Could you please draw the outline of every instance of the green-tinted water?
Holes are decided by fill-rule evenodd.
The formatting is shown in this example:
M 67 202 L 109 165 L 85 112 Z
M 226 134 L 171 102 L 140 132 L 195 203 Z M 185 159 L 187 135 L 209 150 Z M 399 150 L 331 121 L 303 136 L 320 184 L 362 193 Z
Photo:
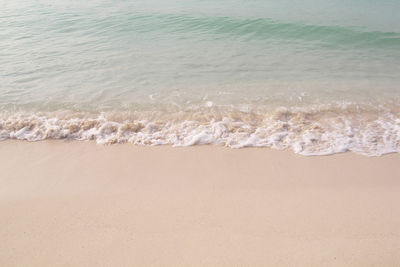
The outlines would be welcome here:
M 108 1 L 18 1 L 1 0 L 0 19 L 0 109 L 2 113 L 1 135 L 5 138 L 19 138 L 33 140 L 64 137 L 86 139 L 82 134 L 54 136 L 43 134 L 47 126 L 38 126 L 36 119 L 26 119 L 44 112 L 43 122 L 59 117 L 61 113 L 69 118 L 96 117 L 102 112 L 112 114 L 114 122 L 142 120 L 153 123 L 162 113 L 161 128 L 189 121 L 196 122 L 189 132 L 170 130 L 170 138 L 160 137 L 160 143 L 189 144 L 187 140 L 178 140 L 178 136 L 192 137 L 197 133 L 207 133 L 212 137 L 197 143 L 214 143 L 233 146 L 259 145 L 263 146 L 290 147 L 305 154 L 338 152 L 349 149 L 367 154 L 378 154 L 399 150 L 398 113 L 400 102 L 400 2 L 391 0 L 377 1 L 324 1 L 320 0 L 288 1 L 257 0 L 247 1 L 228 0 Z M 346 144 L 340 143 L 338 137 L 323 137 L 330 140 L 307 149 L 305 128 L 317 121 L 328 136 L 336 136 L 331 127 L 339 117 L 352 127 Z M 303 130 L 288 129 L 295 135 L 278 145 L 270 140 L 273 134 L 282 132 L 279 127 L 250 142 L 251 136 L 269 120 L 274 125 L 283 110 L 291 114 L 287 120 L 292 128 L 297 125 Z M 213 132 L 211 125 L 227 117 L 253 128 L 229 143 L 226 138 Z M 381 146 L 370 149 L 360 134 L 376 136 L 384 132 L 388 136 Z M 299 121 L 292 121 L 300 114 L 306 114 L 307 125 L 298 125 Z M 126 131 L 127 138 L 117 137 L 116 142 L 134 140 L 132 131 Z M 22 115 L 27 122 L 21 126 L 7 127 L 21 120 Z M 383 121 L 391 126 L 370 126 Z M 361 136 L 356 140 L 351 137 L 355 130 Z M 109 140 L 105 133 L 103 139 L 95 135 L 91 138 Z M 196 113 L 207 114 L 199 120 Z M 253 119 L 247 118 L 247 114 L 254 114 Z M 167 134 L 159 129 L 159 136 Z M 237 134 L 227 129 L 228 135 Z M 339 115 L 334 119 L 330 113 Z

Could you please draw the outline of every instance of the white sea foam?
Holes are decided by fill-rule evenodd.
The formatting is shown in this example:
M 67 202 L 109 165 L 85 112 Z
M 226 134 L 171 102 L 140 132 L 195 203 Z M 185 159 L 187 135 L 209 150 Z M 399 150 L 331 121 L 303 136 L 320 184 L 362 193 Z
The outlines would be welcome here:
M 33 141 L 48 139 L 93 140 L 100 144 L 129 143 L 140 145 L 163 145 L 186 146 L 212 144 L 234 148 L 251 147 L 268 147 L 276 149 L 290 149 L 299 154 L 306 155 L 326 155 L 348 151 L 371 156 L 379 156 L 387 153 L 400 152 L 400 118 L 392 113 L 369 116 L 365 114 L 337 114 L 330 112 L 292 112 L 282 110 L 267 114 L 257 114 L 239 113 L 231 116 L 225 115 L 217 116 L 213 114 L 190 115 L 174 114 L 157 119 L 145 116 L 136 118 L 112 115 L 103 113 L 95 116 L 48 114 L 28 114 L 24 113 L 0 115 L 0 140 L 15 139 Z

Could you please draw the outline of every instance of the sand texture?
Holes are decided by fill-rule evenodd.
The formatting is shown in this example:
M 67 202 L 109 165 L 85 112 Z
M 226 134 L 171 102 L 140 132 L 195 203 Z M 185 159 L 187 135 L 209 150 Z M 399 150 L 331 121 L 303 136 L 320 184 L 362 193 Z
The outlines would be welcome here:
M 130 145 L 103 146 L 88 142 L 47 141 L 32 143 L 20 141 L 0 141 L 0 266 L 319 266 L 400 266 L 400 154 L 394 154 L 378 157 L 367 157 L 349 153 L 323 157 L 305 157 L 286 151 L 276 151 L 268 149 L 233 149 L 209 146 L 179 148 L 165 147 L 141 147 Z

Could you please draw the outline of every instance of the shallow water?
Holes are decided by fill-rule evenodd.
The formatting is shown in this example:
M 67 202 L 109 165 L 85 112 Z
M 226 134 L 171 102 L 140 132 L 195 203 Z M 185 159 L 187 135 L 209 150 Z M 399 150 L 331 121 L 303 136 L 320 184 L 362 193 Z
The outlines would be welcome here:
M 101 143 L 128 142 L 153 145 L 160 144 L 184 145 L 205 144 L 225 145 L 230 147 L 263 146 L 281 149 L 288 148 L 305 155 L 330 154 L 351 150 L 368 156 L 400 151 L 400 15 L 400 2 L 388 0 L 380 1 L 321 1 L 317 0 L 295 1 L 180 0 L 98 1 L 87 3 L 83 1 L 15 1 L 1 0 L 0 23 L 0 139 L 14 138 L 34 141 L 49 138 L 94 139 Z

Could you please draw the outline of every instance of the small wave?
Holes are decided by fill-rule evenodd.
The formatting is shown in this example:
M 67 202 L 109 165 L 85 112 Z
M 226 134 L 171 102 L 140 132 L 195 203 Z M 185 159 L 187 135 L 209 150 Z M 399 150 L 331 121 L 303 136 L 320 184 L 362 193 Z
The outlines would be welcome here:
M 65 23 L 56 27 L 58 33 L 64 33 L 76 31 L 74 27 L 75 23 L 80 23 L 83 31 L 87 31 L 91 34 L 103 35 L 108 32 L 117 38 L 116 34 L 139 33 L 157 33 L 160 37 L 164 34 L 172 35 L 178 38 L 199 38 L 202 40 L 209 38 L 212 40 L 229 39 L 238 39 L 242 41 L 261 40 L 281 40 L 315 42 L 321 45 L 327 45 L 330 47 L 342 48 L 347 46 L 359 48 L 392 49 L 398 50 L 400 46 L 400 33 L 387 31 L 372 31 L 366 28 L 334 25 L 324 25 L 299 22 L 283 21 L 265 18 L 234 16 L 218 16 L 171 13 L 172 14 L 148 13 L 133 12 L 119 16 L 111 16 L 104 18 L 99 18 L 84 22 Z
M 0 140 L 13 139 L 36 141 L 48 139 L 93 140 L 100 144 L 129 143 L 140 145 L 163 145 L 186 146 L 210 144 L 234 148 L 253 147 L 268 147 L 276 149 L 290 149 L 299 154 L 306 155 L 327 155 L 349 151 L 370 156 L 379 156 L 387 153 L 400 152 L 400 117 L 391 112 L 381 113 L 352 113 L 347 110 L 337 111 L 328 110 L 315 112 L 278 110 L 267 114 L 254 114 L 238 112 L 234 114 L 199 113 L 195 114 L 172 114 L 155 119 L 158 116 L 135 118 L 118 114 L 110 114 L 102 113 L 95 116 L 84 114 L 29 114 L 25 113 L 5 114 L 0 115 Z
M 399 49 L 400 45 L 400 33 L 396 32 L 370 31 L 366 29 L 355 27 L 349 27 L 333 25 L 316 25 L 297 22 L 289 22 L 273 20 L 268 18 L 223 17 L 215 16 L 197 16 L 186 14 L 134 14 L 127 18 L 126 23 L 119 22 L 118 26 L 121 27 L 121 31 L 155 32 L 166 32 L 172 34 L 185 34 L 191 32 L 197 33 L 204 38 L 208 35 L 212 36 L 217 35 L 221 38 L 240 38 L 244 40 L 266 40 L 270 39 L 281 40 L 299 40 L 303 41 L 323 43 L 339 47 L 344 47 L 348 46 L 360 48 Z

